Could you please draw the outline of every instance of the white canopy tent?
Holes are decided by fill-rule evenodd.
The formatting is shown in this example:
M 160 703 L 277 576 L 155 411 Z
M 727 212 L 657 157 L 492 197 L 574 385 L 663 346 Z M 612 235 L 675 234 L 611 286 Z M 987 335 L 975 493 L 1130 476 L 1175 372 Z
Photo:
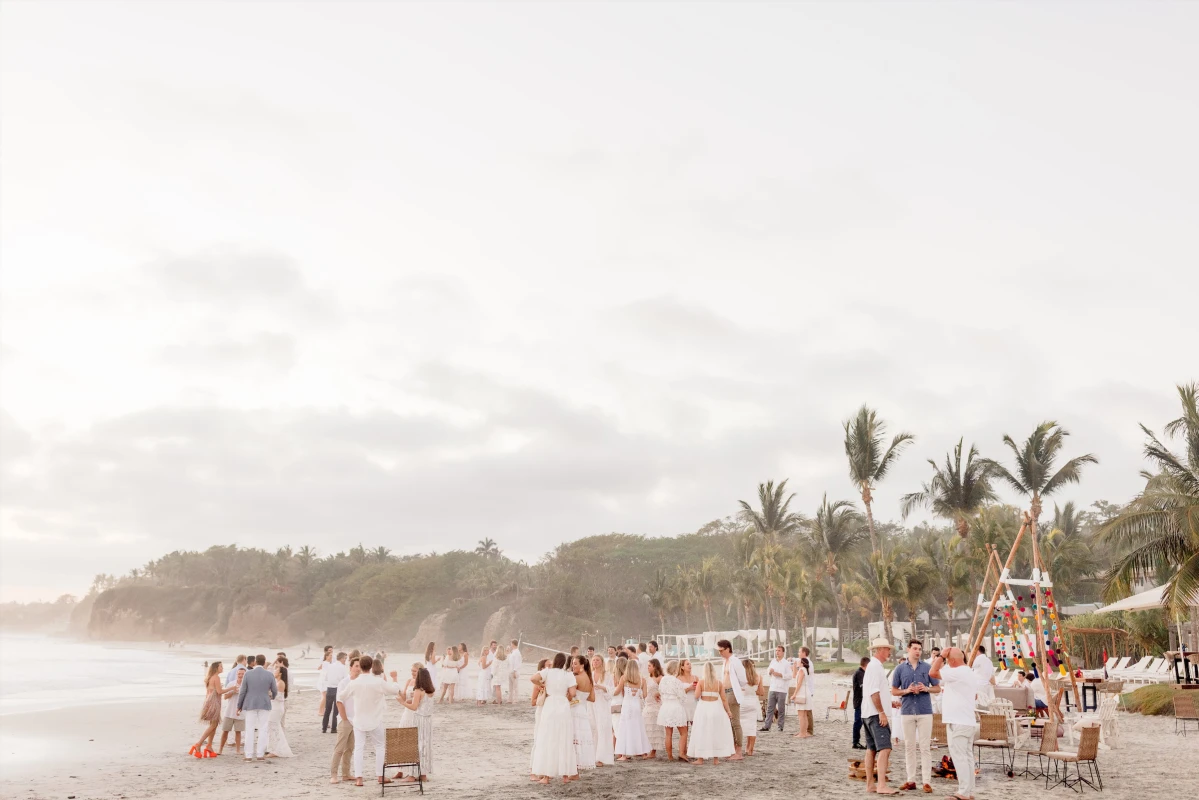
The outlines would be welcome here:
M 1095 613 L 1100 613 L 1122 611 L 1138 611 L 1158 609 L 1162 608 L 1165 604 L 1164 596 L 1165 592 L 1165 586 L 1152 588 L 1106 606 L 1097 609 Z M 1199 591 L 1189 598 L 1188 606 L 1199 606 Z

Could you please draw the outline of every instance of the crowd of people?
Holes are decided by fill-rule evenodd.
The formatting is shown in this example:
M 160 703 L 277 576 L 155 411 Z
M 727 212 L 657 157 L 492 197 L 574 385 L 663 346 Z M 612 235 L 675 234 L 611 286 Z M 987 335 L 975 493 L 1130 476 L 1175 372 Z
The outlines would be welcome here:
M 606 658 L 591 648 L 584 654 L 576 648 L 541 661 L 533 677 L 532 703 L 536 709 L 530 768 L 530 779 L 545 785 L 558 778 L 565 782 L 579 780 L 581 772 L 623 761 L 655 759 L 660 756 L 697 765 L 753 756 L 757 734 L 769 731 L 775 722 L 782 733 L 788 703 L 797 708 L 801 737 L 812 735 L 813 668 L 807 648 L 803 648 L 799 659 L 787 659 L 785 648 L 779 646 L 764 675 L 760 675 L 752 660 L 736 658 L 728 639 L 716 643 L 722 666 L 705 662 L 697 675 L 689 658 L 663 660 L 655 641 L 608 650 Z

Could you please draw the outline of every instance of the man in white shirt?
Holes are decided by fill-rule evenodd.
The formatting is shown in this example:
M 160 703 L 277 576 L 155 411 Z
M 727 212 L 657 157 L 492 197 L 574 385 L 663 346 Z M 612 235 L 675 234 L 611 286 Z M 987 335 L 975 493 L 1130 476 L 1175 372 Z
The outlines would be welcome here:
M 722 684 L 729 707 L 735 750 L 734 755 L 726 760 L 743 760 L 742 750 L 743 734 L 740 718 L 740 707 L 743 701 L 748 702 L 748 682 L 741 660 L 734 657 L 731 642 L 727 640 L 719 640 L 717 644 L 718 653 L 724 660 Z
M 636 657 L 640 667 L 642 676 L 648 676 L 648 669 L 650 657 L 647 651 L 647 647 L 646 643 L 639 643 L 637 647 L 637 655 Z
M 520 674 L 519 675 L 523 660 L 519 648 L 519 641 L 514 639 L 510 641 L 508 660 L 509 667 L 508 682 L 509 685 L 508 690 L 509 702 L 514 704 L 517 700 Z
M 983 686 L 978 693 L 978 701 L 985 705 L 990 703 L 994 698 L 991 680 L 994 674 L 994 666 L 989 657 L 987 657 L 985 647 L 979 645 L 971 666 L 983 682 Z
M 989 684 L 982 680 L 976 671 L 966 666 L 964 652 L 958 647 L 947 647 L 943 654 L 945 658 L 935 658 L 929 674 L 932 679 L 939 680 L 942 688 L 942 718 L 947 730 L 948 746 L 958 779 L 957 798 L 967 799 L 974 797 L 975 781 L 973 743 L 977 726 L 975 722 L 975 704 L 979 689 Z
M 346 665 L 347 653 L 343 652 L 338 653 L 335 660 L 323 662 L 318 681 L 319 685 L 323 683 L 325 695 L 325 710 L 323 716 L 323 727 L 322 732 L 326 732 L 331 719 L 331 730 L 333 734 L 337 735 L 338 712 L 336 704 L 338 684 L 349 674 Z
M 380 675 L 371 674 L 374 662 L 370 655 L 362 655 L 359 662 L 360 676 L 349 683 L 342 698 L 343 706 L 347 699 L 353 702 L 352 722 L 355 734 L 352 768 L 357 787 L 363 785 L 362 767 L 367 737 L 371 740 L 374 748 L 378 783 L 391 782 L 384 779 L 385 743 L 386 725 L 385 721 L 386 699 L 399 695 L 402 685 L 395 681 L 388 682 Z
M 331 784 L 336 784 L 343 780 L 348 781 L 352 778 L 351 761 L 355 743 L 353 727 L 354 699 L 346 693 L 351 681 L 360 676 L 359 657 L 350 659 L 349 674 L 338 683 L 336 705 L 342 724 L 337 738 L 331 764 Z M 339 763 L 341 767 L 341 778 L 337 777 Z
M 781 645 L 775 648 L 775 656 L 768 666 L 767 673 L 769 680 L 766 715 L 761 732 L 769 731 L 777 711 L 778 725 L 778 731 L 782 733 L 786 714 L 786 704 L 789 682 L 794 674 L 791 665 L 785 655 L 785 648 Z
M 880 636 L 871 642 L 872 657 L 866 669 L 863 681 L 863 701 L 861 711 L 867 750 L 865 764 L 867 793 L 886 795 L 899 794 L 887 785 L 887 772 L 892 743 L 892 733 L 887 712 L 891 707 L 891 688 L 882 662 L 890 658 L 892 645 L 889 639 Z M 877 763 L 877 782 L 875 771 Z
M 662 669 L 664 675 L 665 673 L 665 665 L 663 657 L 659 652 L 658 644 L 655 640 L 651 640 L 648 644 L 648 660 L 652 660 L 657 659 Z

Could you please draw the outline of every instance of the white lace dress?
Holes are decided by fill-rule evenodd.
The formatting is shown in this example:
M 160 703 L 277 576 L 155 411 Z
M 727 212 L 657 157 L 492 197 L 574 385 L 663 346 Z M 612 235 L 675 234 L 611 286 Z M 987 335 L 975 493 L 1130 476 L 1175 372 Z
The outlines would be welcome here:
M 662 678 L 659 686 L 662 703 L 658 715 L 657 724 L 664 727 L 681 728 L 686 727 L 689 721 L 684 702 L 686 686 L 674 676 L 668 674 Z
M 292 758 L 294 755 L 288 743 L 286 735 L 282 726 L 282 720 L 285 710 L 286 701 L 280 692 L 277 698 L 272 701 L 269 720 L 269 726 L 268 745 L 270 753 L 281 758 Z
M 650 750 L 642 711 L 641 688 L 625 685 L 623 692 L 623 701 L 619 717 L 617 718 L 616 731 L 615 756 L 634 756 L 647 754 Z
M 443 659 L 440 665 L 439 672 L 440 685 L 457 685 L 459 673 L 458 668 L 462 662 L 459 660 L 449 660 Z
M 574 675 L 566 670 L 549 668 L 541 672 L 545 687 L 546 699 L 542 708 L 535 735 L 531 770 L 534 775 L 553 777 L 577 775 L 577 756 L 574 744 L 574 735 L 571 709 L 567 695 L 567 690 L 576 686 L 577 682 Z
M 594 704 L 581 695 L 577 695 L 571 706 L 572 720 L 577 768 L 581 770 L 595 769 L 596 765 L 596 753 L 594 725 Z
M 417 709 L 414 713 L 415 725 L 418 731 L 418 739 L 419 761 L 422 775 L 431 775 L 433 771 L 433 720 L 434 700 L 432 695 L 425 694 Z
M 645 681 L 645 687 L 647 695 L 643 710 L 643 719 L 650 751 L 663 750 L 665 746 L 664 737 L 664 729 L 657 723 L 662 704 L 659 685 L 651 678 Z

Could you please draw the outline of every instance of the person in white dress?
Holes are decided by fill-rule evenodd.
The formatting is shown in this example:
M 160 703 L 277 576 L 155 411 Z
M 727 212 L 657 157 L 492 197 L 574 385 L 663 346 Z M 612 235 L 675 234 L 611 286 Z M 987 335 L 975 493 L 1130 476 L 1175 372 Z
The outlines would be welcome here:
M 576 693 L 571 702 L 572 719 L 577 764 L 579 771 L 593 769 L 597 767 L 594 724 L 594 686 L 589 662 L 586 655 L 577 655 L 571 658 L 571 670 L 576 680 Z
M 808 688 L 809 674 L 806 664 L 807 659 L 800 658 L 795 670 L 795 679 L 796 683 L 788 702 L 794 705 L 797 711 L 799 733 L 793 734 L 793 738 L 809 738 L 812 734 L 808 733 L 808 718 L 812 713 L 812 705 Z
M 659 683 L 663 675 L 660 663 L 657 659 L 650 659 L 648 677 L 644 680 L 645 700 L 643 711 L 643 717 L 650 749 L 649 758 L 654 759 L 657 755 L 657 751 L 664 748 L 664 730 L 658 723 L 658 718 L 661 707 L 661 700 Z
M 398 698 L 403 710 L 397 727 L 406 728 L 416 727 L 415 713 L 407 706 L 407 702 L 411 700 L 414 694 L 418 674 L 420 670 L 424 668 L 422 662 L 415 662 L 411 665 L 410 676 Z
M 432 718 L 435 689 L 427 669 L 421 668 L 417 670 L 412 697 L 400 699 L 407 712 L 412 712 L 418 732 L 418 754 L 420 769 L 420 781 L 424 782 L 431 779 L 433 763 L 432 750 L 433 729 Z M 418 778 L 414 775 L 404 776 L 402 771 L 395 776 L 405 782 L 416 782 Z
M 533 757 L 536 751 L 536 738 L 545 698 L 545 691 L 543 683 L 539 682 L 538 675 L 552 663 L 549 659 L 542 659 L 537 663 L 534 675 L 530 680 L 534 684 L 531 696 L 531 704 L 535 709 L 535 715 L 533 739 L 533 745 L 530 755 L 530 775 L 532 780 L 536 781 L 540 778 L 533 771 Z
M 628 660 L 624 673 L 617 681 L 614 691 L 623 698 L 620 715 L 617 720 L 616 731 L 615 753 L 618 761 L 628 761 L 635 756 L 645 759 L 649 757 L 650 746 L 646 732 L 642 710 L 642 698 L 644 690 L 639 663 L 635 660 Z
M 614 765 L 614 746 L 611 703 L 613 685 L 611 675 L 608 673 L 604 658 L 596 654 L 591 660 L 593 687 L 595 695 L 593 710 L 595 733 L 596 767 Z
M 746 703 L 742 704 L 740 708 L 740 720 L 742 729 L 746 737 L 746 745 L 744 755 L 749 756 L 754 754 L 756 741 L 756 733 L 763 716 L 762 712 L 761 699 L 765 693 L 765 685 L 758 674 L 752 661 L 747 658 L 742 660 L 743 667 L 746 673 L 749 696 Z
M 460 657 L 457 645 L 447 648 L 445 656 L 440 665 L 439 675 L 441 680 L 441 692 L 437 702 L 444 702 L 453 703 L 459 675 Z
M 442 657 L 435 655 L 435 642 L 429 642 L 426 648 L 424 659 L 424 667 L 429 671 L 435 687 L 439 686 L 439 664 Z
M 266 758 L 291 758 L 295 756 L 289 746 L 282 722 L 285 711 L 288 694 L 288 685 L 289 675 L 287 667 L 277 661 L 274 668 L 274 673 L 277 683 L 277 698 L 272 703 L 269 721 L 269 751 Z
M 534 685 L 544 687 L 545 699 L 535 733 L 532 762 L 532 771 L 535 778 L 540 784 L 549 784 L 552 777 L 560 775 L 565 783 L 578 778 L 577 762 L 570 699 L 575 695 L 577 683 L 575 676 L 566 669 L 567 657 L 565 653 L 558 653 L 554 658 L 551 668 L 544 669 L 532 678 Z
M 683 704 L 686 711 L 689 725 L 693 722 L 697 706 L 699 689 L 698 678 L 692 673 L 692 665 L 689 659 L 682 659 L 679 663 L 678 677 L 684 688 L 684 695 Z M 683 754 L 686 754 L 685 748 Z
M 686 754 L 688 734 L 688 718 L 684 704 L 687 688 L 678 677 L 679 661 L 672 660 L 667 664 L 666 671 L 659 684 L 661 699 L 661 707 L 658 714 L 657 724 L 663 728 L 665 749 L 668 760 L 675 760 L 673 749 L 673 731 L 678 730 L 680 743 L 678 760 L 686 761 Z
M 480 657 L 478 662 L 480 670 L 477 681 L 475 697 L 477 705 L 481 706 L 486 704 L 491 696 L 491 688 L 492 684 L 491 673 L 492 656 L 486 644 L 481 650 Z
M 618 716 L 622 710 L 623 702 L 623 693 L 616 692 L 615 687 L 624 676 L 629 660 L 627 657 L 617 657 L 612 665 L 611 670 L 612 695 L 610 704 L 613 715 Z M 616 720 L 613 721 L 614 742 L 615 744 L 615 732 Z
M 498 649 L 493 652 L 494 659 L 492 667 L 492 690 L 493 694 L 492 703 L 498 705 L 503 704 L 502 695 L 503 688 L 508 685 L 509 667 L 506 651 Z
M 719 758 L 730 758 L 735 752 L 732 726 L 730 721 L 731 713 L 721 680 L 716 677 L 713 663 L 704 664 L 703 680 L 698 683 L 699 697 L 689 740 L 687 754 L 693 764 L 702 765 L 706 758 L 711 758 L 713 763 L 719 763 Z

